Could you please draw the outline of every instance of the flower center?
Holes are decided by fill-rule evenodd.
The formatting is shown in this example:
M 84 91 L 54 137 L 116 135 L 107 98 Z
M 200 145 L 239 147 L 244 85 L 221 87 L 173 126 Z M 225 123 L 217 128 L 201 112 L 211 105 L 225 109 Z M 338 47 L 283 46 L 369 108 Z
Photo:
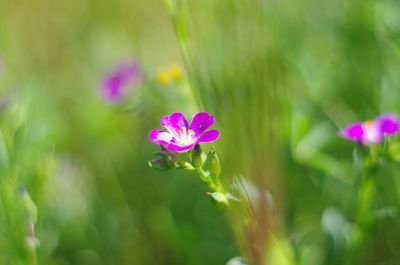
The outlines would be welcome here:
M 194 135 L 194 131 L 190 129 L 186 130 L 188 129 L 185 127 L 181 127 L 181 129 L 179 132 L 179 139 L 177 139 L 180 145 L 181 144 L 183 146 L 189 145 L 194 143 L 196 139 L 195 139 Z
M 376 125 L 373 121 L 367 121 L 363 123 L 364 128 L 365 140 L 369 143 L 376 143 L 380 141 L 380 132 Z
M 363 124 L 365 127 L 367 129 L 371 127 L 372 127 L 373 123 L 373 121 L 369 120 L 365 121 Z

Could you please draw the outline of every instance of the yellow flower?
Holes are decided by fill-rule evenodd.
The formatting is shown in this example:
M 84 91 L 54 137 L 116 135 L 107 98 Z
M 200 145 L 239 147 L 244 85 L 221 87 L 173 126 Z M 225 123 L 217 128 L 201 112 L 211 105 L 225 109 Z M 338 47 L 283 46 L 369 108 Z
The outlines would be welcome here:
M 167 86 L 168 85 L 171 83 L 171 79 L 169 75 L 166 71 L 159 71 L 157 74 L 157 79 L 160 84 L 163 85 Z
M 167 86 L 174 82 L 178 81 L 183 78 L 182 77 L 183 73 L 182 74 L 182 69 L 179 64 L 175 63 L 170 65 L 166 68 L 159 70 L 156 77 L 158 81 L 161 85 Z
M 180 80 L 182 77 L 182 71 L 181 67 L 177 64 L 176 63 L 171 65 L 170 65 L 169 69 L 169 73 L 171 77 L 175 80 Z

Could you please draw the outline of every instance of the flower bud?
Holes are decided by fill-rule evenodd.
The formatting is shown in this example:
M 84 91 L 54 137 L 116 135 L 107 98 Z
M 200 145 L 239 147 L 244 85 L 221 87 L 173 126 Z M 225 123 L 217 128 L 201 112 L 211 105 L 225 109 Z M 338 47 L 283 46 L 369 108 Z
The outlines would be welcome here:
M 192 151 L 191 157 L 192 163 L 192 165 L 196 168 L 202 167 L 204 160 L 204 154 L 199 144 L 196 144 L 195 148 Z
M 166 170 L 170 168 L 169 164 L 166 157 L 163 158 L 151 160 L 148 162 L 150 167 L 151 167 L 158 170 Z
M 218 157 L 214 148 L 212 148 L 207 157 L 206 164 L 206 168 L 210 173 L 212 175 L 216 177 L 217 177 L 220 175 L 221 169 L 220 162 Z
M 175 164 L 175 166 L 176 168 L 181 169 L 190 170 L 194 170 L 195 168 L 189 163 L 185 161 L 181 160 L 179 161 Z
M 160 170 L 177 169 L 194 170 L 194 167 L 189 163 L 185 161 L 180 159 L 178 155 L 175 153 L 160 151 L 162 152 L 158 152 L 155 154 L 161 157 L 161 158 L 148 161 L 149 165 L 149 166 L 155 169 Z

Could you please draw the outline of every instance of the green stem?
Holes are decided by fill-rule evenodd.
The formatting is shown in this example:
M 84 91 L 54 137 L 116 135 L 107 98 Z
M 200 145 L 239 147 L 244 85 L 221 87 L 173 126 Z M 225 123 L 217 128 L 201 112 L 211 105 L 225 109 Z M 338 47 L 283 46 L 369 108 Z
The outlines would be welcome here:
M 210 189 L 215 192 L 220 191 L 221 191 L 221 186 L 214 182 L 210 175 L 211 174 L 206 173 L 201 167 L 197 167 L 199 168 L 196 168 L 197 173 L 200 179 L 209 186 Z
M 357 264 L 357 261 L 368 234 L 374 225 L 375 221 L 373 210 L 373 204 L 375 200 L 376 188 L 375 177 L 370 171 L 372 165 L 370 165 L 365 167 L 365 168 L 361 174 L 360 183 L 358 189 L 358 205 L 355 228 L 352 232 L 351 237 L 348 244 L 348 252 L 347 259 L 345 263 L 349 265 Z M 372 151 L 370 154 L 370 159 L 372 156 L 372 159 L 376 158 L 374 153 Z

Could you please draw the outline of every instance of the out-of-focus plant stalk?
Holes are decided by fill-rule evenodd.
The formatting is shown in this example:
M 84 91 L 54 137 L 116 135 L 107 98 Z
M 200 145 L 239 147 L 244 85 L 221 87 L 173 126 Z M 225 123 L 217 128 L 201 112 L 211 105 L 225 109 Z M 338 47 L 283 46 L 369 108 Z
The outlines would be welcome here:
M 227 186 L 232 183 L 232 176 L 242 174 L 255 185 L 259 200 L 250 202 L 251 208 L 235 210 L 251 214 L 246 216 L 230 215 L 230 220 L 238 243 L 254 265 L 261 265 L 273 263 L 269 257 L 273 256 L 272 235 L 281 233 L 279 205 L 283 204 L 278 193 L 280 169 L 279 160 L 280 128 L 284 126 L 286 110 L 285 69 L 284 40 L 283 32 L 286 3 L 255 1 L 203 1 L 167 0 L 166 2 L 178 39 L 186 69 L 198 107 L 203 110 L 215 113 L 223 129 L 223 138 L 219 144 L 224 146 L 221 156 L 224 161 L 224 177 L 220 180 Z M 268 191 L 276 202 L 274 214 L 265 195 Z M 207 14 L 207 20 L 202 19 L 203 12 Z M 273 242 L 281 242 L 280 237 Z M 213 189 L 219 187 L 213 183 Z M 288 254 L 282 248 L 284 255 Z M 241 203 L 243 208 L 247 204 Z
M 193 57 L 193 53 L 191 45 L 190 46 L 189 32 L 187 23 L 188 19 L 185 15 L 188 15 L 188 5 L 185 1 L 177 0 L 163 0 L 170 16 L 172 22 L 182 55 L 184 66 L 186 71 L 189 76 L 192 76 L 194 71 L 193 66 L 194 62 Z M 201 100 L 196 100 L 198 96 L 194 93 L 193 89 L 189 89 L 190 100 L 198 105 L 201 104 Z M 193 86 L 193 81 L 190 77 L 188 80 L 189 86 Z
M 357 210 L 355 222 L 355 226 L 352 231 L 348 243 L 347 249 L 348 253 L 346 259 L 346 264 L 357 264 L 360 253 L 364 245 L 365 241 L 374 225 L 376 223 L 375 212 L 373 207 L 375 202 L 376 194 L 376 181 L 375 170 L 379 159 L 377 146 L 369 146 L 369 155 L 362 162 L 361 168 L 359 174 L 360 175 L 357 190 Z
M 0 206 L 1 217 L 0 218 L 0 242 L 6 242 L 6 249 L 2 249 L 2 254 L 0 258 L 0 263 L 5 262 L 5 264 L 18 264 L 38 265 L 38 254 L 39 240 L 36 238 L 35 227 L 38 217 L 38 209 L 34 200 L 39 198 L 44 195 L 36 195 L 48 185 L 47 173 L 51 176 L 52 172 L 39 172 L 42 166 L 46 168 L 47 164 L 42 165 L 42 156 L 40 146 L 32 144 L 30 136 L 26 130 L 28 121 L 27 116 L 27 112 L 28 104 L 22 99 L 18 98 L 14 98 L 7 108 L 3 110 L 0 122 Z M 32 188 L 31 183 L 35 183 L 35 188 Z M 30 180 L 25 177 L 30 175 Z

